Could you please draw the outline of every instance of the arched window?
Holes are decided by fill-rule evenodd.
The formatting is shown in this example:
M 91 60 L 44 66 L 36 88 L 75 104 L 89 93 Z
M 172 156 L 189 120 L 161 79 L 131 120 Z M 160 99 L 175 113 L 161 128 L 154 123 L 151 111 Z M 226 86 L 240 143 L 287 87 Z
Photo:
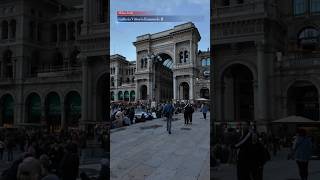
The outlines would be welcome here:
M 114 81 L 114 77 L 111 77 L 111 86 L 114 87 L 115 86 Z
M 37 36 L 38 41 L 41 41 L 42 39 L 42 32 L 43 26 L 42 28 L 42 23 L 38 23 L 38 27 Z
M 82 28 L 81 27 L 83 23 L 83 22 L 81 19 L 79 22 L 78 20 L 77 27 L 77 35 L 80 36 L 81 34 Z
M 2 29 L 2 39 L 8 39 L 8 22 L 7 21 L 3 21 L 1 25 Z
M 313 13 L 320 12 L 320 0 L 311 0 L 310 5 L 310 11 Z
M 294 15 L 301 15 L 306 13 L 307 7 L 307 1 L 305 0 L 293 0 L 293 11 Z
M 145 58 L 144 63 L 144 67 L 147 68 L 148 61 L 147 58 Z
M 51 38 L 52 42 L 57 42 L 57 37 L 58 29 L 56 24 L 53 24 L 52 27 L 51 31 L 52 29 L 51 33 L 52 31 Z
M 304 49 L 315 49 L 318 44 L 319 40 L 319 36 L 320 34 L 318 30 L 312 27 L 306 27 L 308 28 L 304 28 L 298 35 L 298 45 Z
M 39 53 L 36 51 L 34 51 L 31 56 L 31 63 L 30 61 L 31 65 L 31 71 L 30 69 L 31 76 L 32 76 L 36 75 L 39 65 L 40 61 L 39 63 Z
M 225 6 L 229 6 L 230 4 L 230 0 L 222 0 L 222 5 Z
M 188 51 L 184 51 L 184 63 L 189 62 L 189 52 Z
M 112 91 L 110 95 L 111 99 L 111 101 L 114 101 L 114 92 Z
M 182 63 L 183 59 L 183 52 L 180 52 L 179 55 L 179 63 Z
M 76 47 L 71 54 L 70 57 L 70 62 L 71 66 L 78 65 L 79 64 L 78 57 L 78 56 L 80 52 Z
M 75 40 L 75 23 L 73 22 L 69 22 L 68 27 L 68 32 L 69 40 Z
M 135 81 L 134 77 L 133 77 L 131 82 L 134 83 L 134 79 Z
M 8 51 L 5 51 L 3 55 L 4 69 L 4 76 L 8 78 L 12 78 L 13 76 L 13 67 L 12 56 L 12 52 L 10 50 L 6 50 Z
M 55 54 L 54 63 L 53 61 L 54 66 L 62 66 L 63 64 L 63 57 L 62 53 L 58 52 Z
M 144 66 L 144 58 L 141 59 L 141 65 L 140 63 L 142 69 Z
M 107 14 L 108 10 L 108 4 L 107 0 L 99 0 L 99 10 L 98 8 L 99 16 L 99 22 L 104 23 L 102 22 L 106 22 L 108 17 L 107 15 L 108 13 Z
M 130 83 L 130 79 L 128 77 L 126 82 L 129 83 Z
M 118 100 L 123 100 L 123 93 L 124 92 L 120 91 L 118 93 Z
M 119 86 L 122 86 L 123 78 L 122 80 L 122 76 L 119 81 Z
M 10 31 L 10 36 L 11 38 L 15 38 L 16 36 L 16 20 L 11 20 L 10 25 L 11 33 Z
M 66 25 L 63 23 L 62 22 L 59 26 L 59 31 L 60 41 L 66 41 Z
M 29 36 L 31 40 L 34 40 L 35 36 L 35 29 L 36 27 L 35 22 L 31 21 L 29 24 L 30 31 L 29 32 Z

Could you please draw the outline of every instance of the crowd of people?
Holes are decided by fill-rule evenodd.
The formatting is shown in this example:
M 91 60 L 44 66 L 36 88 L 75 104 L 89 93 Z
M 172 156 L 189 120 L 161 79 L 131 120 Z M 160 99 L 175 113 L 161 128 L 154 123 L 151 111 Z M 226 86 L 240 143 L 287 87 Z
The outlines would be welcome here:
M 52 133 L 46 132 L 40 129 L 35 130 L 15 129 L 0 129 L 0 161 L 4 161 L 3 157 L 4 153 L 7 153 L 7 159 L 11 166 L 4 170 L 1 175 L 1 180 L 76 180 L 79 176 L 83 179 L 91 179 L 83 172 L 79 172 L 80 161 L 80 157 L 82 154 L 83 149 L 85 149 L 87 145 L 87 141 L 86 132 L 79 130 L 74 130 L 62 131 L 58 133 Z M 105 159 L 101 163 L 101 170 L 97 179 L 103 180 L 109 177 L 108 164 Z M 107 132 L 103 128 L 95 131 L 99 134 L 101 143 L 103 142 Z M 109 144 L 106 141 L 105 144 Z
M 217 140 L 212 150 L 213 152 L 213 156 L 211 160 L 214 166 L 216 166 L 220 163 L 225 163 L 236 164 L 237 168 L 237 180 L 263 180 L 263 169 L 265 164 L 271 159 L 271 155 L 276 156 L 278 151 L 282 148 L 287 148 L 291 150 L 287 158 L 296 160 L 298 167 L 301 180 L 307 180 L 308 176 L 308 162 L 311 157 L 312 149 L 312 139 L 306 135 L 306 131 L 303 129 L 298 129 L 296 134 L 293 138 L 285 137 L 279 138 L 271 133 L 257 132 L 255 125 L 247 124 L 241 129 L 228 128 L 221 138 Z
M 154 118 L 163 118 L 167 112 L 165 112 L 165 107 L 168 103 L 154 103 L 156 102 L 150 103 L 144 102 L 128 103 L 124 103 L 118 102 L 120 103 L 112 103 L 110 107 L 110 117 L 112 124 L 112 128 L 115 128 L 124 126 L 128 126 L 138 122 L 143 122 L 147 120 L 150 120 Z M 192 124 L 192 113 L 200 107 L 203 113 L 204 119 L 206 119 L 206 115 L 209 109 L 209 107 L 205 103 L 201 104 L 193 104 L 188 101 L 186 102 L 179 102 L 173 103 L 169 101 L 173 107 L 172 114 L 184 113 L 185 124 Z M 142 112 L 138 119 L 136 118 L 135 114 L 137 110 Z

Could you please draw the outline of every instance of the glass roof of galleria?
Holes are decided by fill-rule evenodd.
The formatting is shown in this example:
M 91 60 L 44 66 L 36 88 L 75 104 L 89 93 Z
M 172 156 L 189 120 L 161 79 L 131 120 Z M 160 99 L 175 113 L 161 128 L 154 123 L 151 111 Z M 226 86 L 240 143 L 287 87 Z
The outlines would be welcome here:
M 169 68 L 170 69 L 172 69 L 173 65 L 173 61 L 170 59 L 168 59 L 164 61 L 163 64 L 165 66 Z

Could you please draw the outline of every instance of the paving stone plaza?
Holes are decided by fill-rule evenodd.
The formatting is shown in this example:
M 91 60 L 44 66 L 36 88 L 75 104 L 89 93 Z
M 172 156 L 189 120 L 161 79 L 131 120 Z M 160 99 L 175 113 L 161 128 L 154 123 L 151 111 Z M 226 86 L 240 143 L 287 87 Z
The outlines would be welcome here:
M 210 180 L 210 150 L 209 142 L 210 138 L 210 119 L 204 120 L 200 112 L 193 113 L 193 121 L 192 125 L 184 126 L 183 114 L 176 114 L 172 123 L 172 134 L 169 135 L 166 131 L 166 121 L 162 118 L 149 121 L 118 129 L 111 132 L 111 140 L 110 144 L 111 158 L 110 164 L 111 168 L 111 179 L 116 180 L 173 180 Z

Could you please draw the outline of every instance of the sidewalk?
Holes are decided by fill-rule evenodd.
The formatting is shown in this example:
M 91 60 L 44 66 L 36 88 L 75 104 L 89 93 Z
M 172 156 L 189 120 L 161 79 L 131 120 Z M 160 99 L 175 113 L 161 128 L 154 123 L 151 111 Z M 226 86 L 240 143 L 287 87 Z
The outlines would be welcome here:
M 196 112 L 193 115 L 193 124 L 188 126 L 184 126 L 183 114 L 175 115 L 176 120 L 172 122 L 172 134 L 169 135 L 166 130 L 166 122 L 162 119 L 157 119 L 143 123 L 138 123 L 121 130 L 111 132 L 111 179 L 116 180 L 144 180 L 175 180 L 179 179 L 188 180 L 209 180 L 210 174 L 209 153 L 210 148 L 209 144 L 210 136 L 210 117 L 206 120 L 202 119 L 202 113 Z

